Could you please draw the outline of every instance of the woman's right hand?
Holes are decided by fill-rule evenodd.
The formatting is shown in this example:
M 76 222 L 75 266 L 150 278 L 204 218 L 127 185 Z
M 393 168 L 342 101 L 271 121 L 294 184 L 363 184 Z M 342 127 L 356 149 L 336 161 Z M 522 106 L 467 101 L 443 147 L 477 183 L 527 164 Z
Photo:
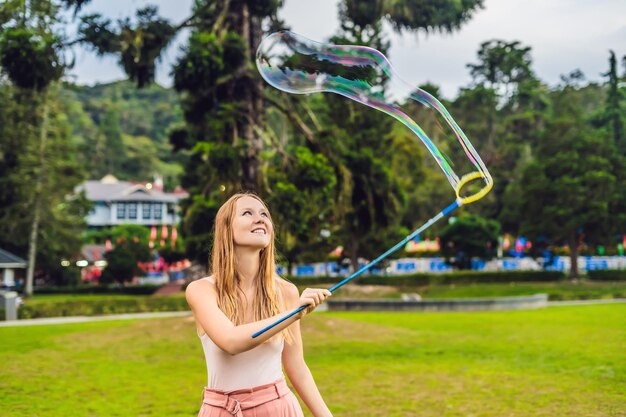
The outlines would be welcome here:
M 300 305 L 310 305 L 299 313 L 301 317 L 311 312 L 329 297 L 333 294 L 327 289 L 315 288 L 306 288 L 302 293 L 300 297 Z

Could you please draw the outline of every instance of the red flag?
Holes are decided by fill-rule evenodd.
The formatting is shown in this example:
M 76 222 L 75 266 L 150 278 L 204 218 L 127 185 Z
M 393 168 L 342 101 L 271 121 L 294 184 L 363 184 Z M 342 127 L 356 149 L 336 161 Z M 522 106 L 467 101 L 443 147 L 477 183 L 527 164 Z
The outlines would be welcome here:
M 172 247 L 175 247 L 177 238 L 177 231 L 176 226 L 172 226 L 172 230 L 171 237 Z

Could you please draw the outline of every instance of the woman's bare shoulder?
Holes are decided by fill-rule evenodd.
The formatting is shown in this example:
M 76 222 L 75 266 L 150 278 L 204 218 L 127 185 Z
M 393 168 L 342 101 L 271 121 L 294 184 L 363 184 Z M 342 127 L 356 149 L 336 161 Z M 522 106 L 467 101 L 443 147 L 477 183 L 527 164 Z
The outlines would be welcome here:
M 187 287 L 185 293 L 187 301 L 196 319 L 196 328 L 197 334 L 200 338 L 206 333 L 203 329 L 198 320 L 196 315 L 199 310 L 206 311 L 202 309 L 216 301 L 215 279 L 211 274 L 211 276 L 198 279 L 191 282 Z
M 286 297 L 290 298 L 294 298 L 299 299 L 299 293 L 298 289 L 296 285 L 281 277 L 276 275 L 275 279 L 281 292 L 286 295 Z
M 198 293 L 208 294 L 207 289 L 215 290 L 215 282 L 214 277 L 212 274 L 211 276 L 198 279 L 193 281 L 187 286 L 186 291 L 186 296 L 188 297 L 193 294 L 194 295 Z

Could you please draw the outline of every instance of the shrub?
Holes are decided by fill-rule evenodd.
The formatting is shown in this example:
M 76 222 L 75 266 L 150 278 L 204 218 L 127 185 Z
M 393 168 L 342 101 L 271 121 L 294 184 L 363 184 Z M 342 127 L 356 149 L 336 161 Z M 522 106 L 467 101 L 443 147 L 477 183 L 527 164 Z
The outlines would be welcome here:
M 626 268 L 621 270 L 591 270 L 587 272 L 588 277 L 590 280 L 613 281 L 617 281 L 626 280 Z
M 406 275 L 390 275 L 386 276 L 376 275 L 364 275 L 356 278 L 352 283 L 363 285 L 418 286 L 423 285 L 482 283 L 538 282 L 546 282 L 563 280 L 567 277 L 563 272 L 557 271 L 495 271 L 491 272 L 473 271 L 459 271 L 461 272 L 434 274 L 435 273 L 421 273 Z M 345 277 L 323 277 L 289 277 L 288 280 L 295 284 L 305 285 L 334 284 L 340 282 Z
M 35 294 L 116 294 L 139 295 L 149 295 L 154 293 L 159 287 L 158 285 L 146 284 L 144 285 L 125 286 L 105 285 L 91 285 L 65 286 L 53 286 L 37 288 L 33 289 Z
M 492 258 L 496 255 L 497 242 L 500 226 L 497 221 L 480 217 L 475 215 L 461 215 L 456 221 L 445 228 L 440 237 L 441 251 L 446 259 L 446 262 L 463 270 L 467 270 L 471 268 L 471 260 L 476 257 L 482 259 L 488 260 Z
M 110 314 L 169 311 L 188 311 L 189 309 L 185 298 L 177 297 L 138 297 L 130 299 L 100 298 L 92 300 L 78 300 L 74 301 L 68 300 L 56 302 L 49 302 L 33 304 L 24 303 L 18 309 L 18 319 L 25 319 L 46 317 L 75 316 L 83 315 L 88 316 Z
M 103 272 L 100 280 L 105 283 L 110 283 L 114 281 L 121 282 L 131 281 L 133 277 L 142 273 L 138 266 L 138 262 L 147 262 L 151 256 L 149 247 L 138 240 L 125 240 L 120 242 L 110 251 L 106 253 L 107 266 Z

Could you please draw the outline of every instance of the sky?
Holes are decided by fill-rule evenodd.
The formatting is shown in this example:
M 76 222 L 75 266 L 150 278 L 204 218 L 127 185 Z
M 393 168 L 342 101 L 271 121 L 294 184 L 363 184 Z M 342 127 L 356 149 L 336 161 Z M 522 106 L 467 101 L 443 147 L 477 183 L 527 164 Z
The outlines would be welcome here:
M 613 49 L 619 58 L 626 55 L 626 0 L 484 0 L 485 7 L 474 14 L 472 19 L 454 33 L 414 33 L 396 34 L 386 25 L 385 31 L 392 45 L 387 56 L 401 78 L 415 86 L 429 82 L 440 87 L 443 98 L 450 99 L 456 97 L 460 88 L 469 85 L 471 81 L 467 64 L 477 62 L 476 55 L 481 43 L 493 39 L 508 41 L 519 40 L 522 46 L 530 46 L 533 68 L 539 79 L 553 86 L 560 82 L 560 76 L 579 68 L 588 80 L 601 82 L 608 67 L 609 50 Z M 284 0 L 279 16 L 284 19 L 292 31 L 316 41 L 325 41 L 338 31 L 337 0 Z M 160 14 L 175 23 L 183 21 L 191 11 L 192 0 L 93 0 L 81 13 L 100 13 L 114 20 L 133 15 L 135 9 L 150 4 L 158 5 Z M 99 58 L 93 53 L 78 46 L 75 50 L 75 68 L 71 70 L 69 78 L 80 84 L 104 83 L 126 78 L 114 57 Z M 182 32 L 164 53 L 162 62 L 157 66 L 157 83 L 166 86 L 171 86 L 170 71 L 189 32 Z

